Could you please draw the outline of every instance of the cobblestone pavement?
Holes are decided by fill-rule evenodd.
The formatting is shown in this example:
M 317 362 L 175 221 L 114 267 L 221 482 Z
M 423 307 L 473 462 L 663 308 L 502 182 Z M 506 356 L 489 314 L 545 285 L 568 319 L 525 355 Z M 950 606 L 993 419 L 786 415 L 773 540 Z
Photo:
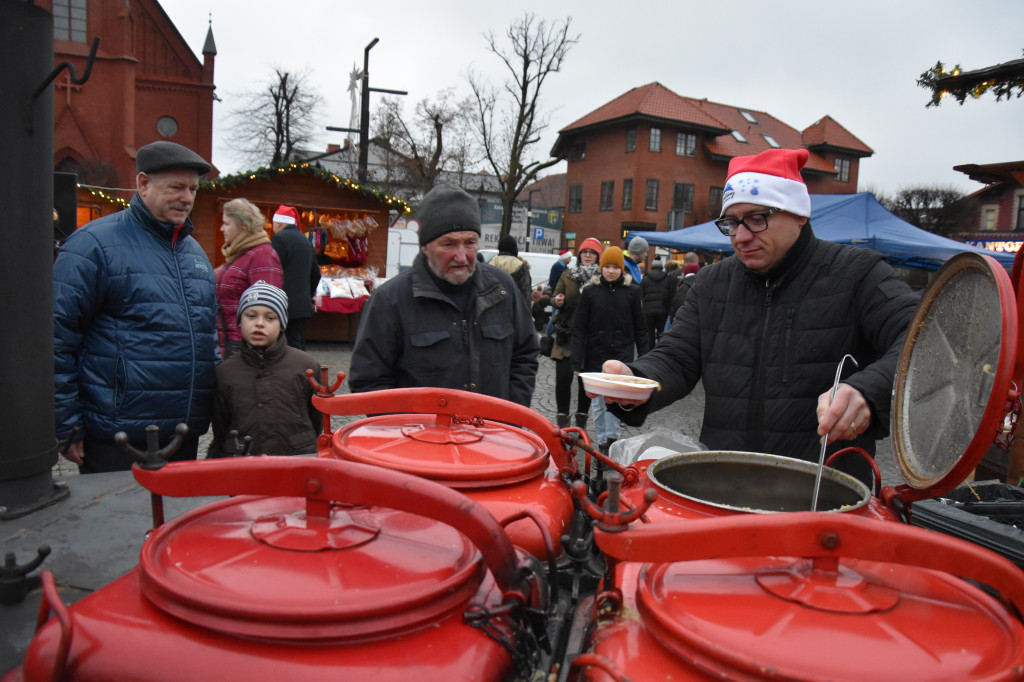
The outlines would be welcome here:
M 696 440 L 700 431 L 704 405 L 703 387 L 699 385 L 689 396 L 649 416 L 643 427 L 636 428 L 623 425 L 620 438 L 624 439 L 662 429 L 674 434 L 683 434 Z M 531 406 L 535 410 L 553 422 L 557 411 L 555 401 L 555 380 L 554 361 L 541 356 L 536 387 Z M 332 382 L 340 370 L 347 374 L 350 366 L 352 345 L 346 342 L 308 342 L 307 351 L 322 364 L 327 366 Z M 884 484 L 894 484 L 900 481 L 887 439 L 878 442 L 877 458 Z M 59 475 L 72 475 L 77 473 L 77 468 L 62 458 L 54 470 Z M 332 427 L 337 428 L 361 416 L 342 417 L 332 417 Z M 200 439 L 200 453 L 204 453 L 209 442 L 210 433 Z M 588 433 L 592 440 L 596 437 L 591 422 L 588 422 Z M 346 380 L 336 392 L 349 393 Z

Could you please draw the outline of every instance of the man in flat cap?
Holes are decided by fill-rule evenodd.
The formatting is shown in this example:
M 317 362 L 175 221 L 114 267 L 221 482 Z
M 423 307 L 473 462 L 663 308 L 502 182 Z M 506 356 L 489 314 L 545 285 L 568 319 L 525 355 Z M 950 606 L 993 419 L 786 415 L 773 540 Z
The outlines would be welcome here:
M 127 470 L 133 461 L 124 448 L 114 443 L 114 434 L 124 431 L 135 448 L 146 449 L 146 426 L 157 425 L 161 448 L 173 438 L 177 424 L 186 423 L 190 431 L 173 459 L 196 459 L 198 437 L 207 430 L 211 418 L 214 390 L 214 366 L 218 359 L 214 271 L 207 256 L 190 234 L 194 230 L 189 218 L 201 175 L 208 173 L 212 166 L 193 151 L 169 141 L 158 141 L 137 149 L 137 191 L 126 210 L 97 219 L 71 235 L 60 248 L 54 266 L 54 315 L 56 434 L 68 459 L 78 464 L 82 473 Z
M 439 186 L 431 190 L 418 206 L 420 252 L 410 267 L 375 291 L 362 312 L 348 380 L 353 393 L 392 388 L 427 386 L 468 390 L 530 406 L 538 367 L 538 341 L 529 309 L 522 301 L 510 274 L 477 260 L 480 232 L 480 210 L 476 200 L 459 188 Z

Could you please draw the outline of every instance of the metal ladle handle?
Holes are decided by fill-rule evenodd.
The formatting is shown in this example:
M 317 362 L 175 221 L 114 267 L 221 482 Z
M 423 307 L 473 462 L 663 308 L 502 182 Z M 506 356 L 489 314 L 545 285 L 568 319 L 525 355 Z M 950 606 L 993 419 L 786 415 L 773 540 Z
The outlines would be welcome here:
M 821 480 L 828 440 L 828 432 L 821 439 L 821 445 L 818 464 L 813 491 L 811 510 L 813 512 L 817 510 L 817 506 Z M 830 407 L 833 402 L 837 391 L 844 363 L 848 359 L 853 363 L 855 367 L 859 368 L 859 365 L 853 356 L 846 353 L 840 361 L 836 371 L 830 395 Z

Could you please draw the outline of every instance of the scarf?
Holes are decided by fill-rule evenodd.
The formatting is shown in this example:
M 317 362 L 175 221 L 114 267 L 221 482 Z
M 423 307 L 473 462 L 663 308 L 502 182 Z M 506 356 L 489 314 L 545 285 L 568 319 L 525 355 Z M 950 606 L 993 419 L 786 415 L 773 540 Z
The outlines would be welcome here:
M 252 248 L 261 244 L 271 242 L 263 229 L 255 233 L 247 233 L 240 235 L 229 245 L 223 246 L 221 250 L 226 259 L 226 263 L 230 263 Z
M 580 283 L 580 288 L 591 282 L 592 278 L 600 273 L 600 265 L 596 263 L 591 265 L 578 265 L 573 268 L 572 273 L 573 279 Z

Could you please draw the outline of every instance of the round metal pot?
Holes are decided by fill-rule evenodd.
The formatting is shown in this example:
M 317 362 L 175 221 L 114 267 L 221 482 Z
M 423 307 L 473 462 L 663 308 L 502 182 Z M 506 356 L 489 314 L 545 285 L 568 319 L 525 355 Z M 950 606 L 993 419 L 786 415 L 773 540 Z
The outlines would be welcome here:
M 810 510 L 817 468 L 815 463 L 770 454 L 727 451 L 705 451 L 666 456 L 651 464 L 646 471 L 649 479 L 661 493 L 722 509 L 741 512 L 768 513 Z M 818 504 L 818 511 L 851 511 L 864 507 L 872 497 L 870 491 L 862 482 L 840 471 L 825 466 L 822 473 Z

